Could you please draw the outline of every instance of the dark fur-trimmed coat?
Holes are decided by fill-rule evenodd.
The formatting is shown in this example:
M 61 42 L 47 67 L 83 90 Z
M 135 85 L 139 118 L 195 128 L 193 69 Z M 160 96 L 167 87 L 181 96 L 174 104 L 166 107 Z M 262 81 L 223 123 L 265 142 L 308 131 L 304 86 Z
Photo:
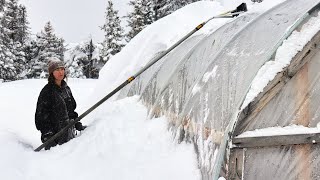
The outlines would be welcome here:
M 60 87 L 53 82 L 48 82 L 41 91 L 38 99 L 36 111 L 35 116 L 35 124 L 37 129 L 41 131 L 42 135 L 49 133 L 54 134 L 58 132 L 63 128 L 69 123 L 71 119 L 74 119 L 78 117 L 78 115 L 75 111 L 76 107 L 76 102 L 69 87 L 63 80 Z M 62 144 L 68 141 L 74 137 L 74 129 L 70 128 L 66 133 L 56 140 L 56 144 Z

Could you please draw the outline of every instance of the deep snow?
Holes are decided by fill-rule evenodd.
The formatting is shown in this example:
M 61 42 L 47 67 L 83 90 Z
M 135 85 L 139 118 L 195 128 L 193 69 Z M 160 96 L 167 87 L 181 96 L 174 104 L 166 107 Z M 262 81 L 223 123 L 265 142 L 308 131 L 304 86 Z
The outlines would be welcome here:
M 35 152 L 32 150 L 40 145 L 40 134 L 34 126 L 34 114 L 37 97 L 46 80 L 24 80 L 0 84 L 0 112 L 1 116 L 0 127 L 0 179 L 18 180 L 23 179 L 41 180 L 46 179 L 157 179 L 188 179 L 192 180 L 200 178 L 193 146 L 189 144 L 175 144 L 170 134 L 167 130 L 167 122 L 165 118 L 147 120 L 147 109 L 138 101 L 138 97 L 133 97 L 109 103 L 104 106 L 105 111 L 97 114 L 92 124 L 85 120 L 82 122 L 90 126 L 76 138 L 61 146 L 57 146 L 48 151 Z M 96 80 L 86 80 L 70 79 L 69 84 L 80 107 L 86 100 L 93 89 Z

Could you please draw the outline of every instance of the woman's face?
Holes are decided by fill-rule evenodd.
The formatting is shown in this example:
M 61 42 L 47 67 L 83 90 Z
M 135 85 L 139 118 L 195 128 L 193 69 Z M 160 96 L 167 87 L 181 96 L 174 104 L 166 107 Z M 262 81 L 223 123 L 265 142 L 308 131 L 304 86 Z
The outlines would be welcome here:
M 64 79 L 65 73 L 65 68 L 61 67 L 62 68 L 59 68 L 53 71 L 53 75 L 55 79 L 55 80 L 62 81 Z

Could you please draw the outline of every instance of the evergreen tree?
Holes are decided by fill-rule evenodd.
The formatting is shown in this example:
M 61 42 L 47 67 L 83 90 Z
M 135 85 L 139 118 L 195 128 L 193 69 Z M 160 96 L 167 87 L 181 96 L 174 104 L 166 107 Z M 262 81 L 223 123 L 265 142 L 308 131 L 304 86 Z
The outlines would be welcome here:
M 106 63 L 110 58 L 110 57 L 121 51 L 121 50 L 124 45 L 123 40 L 124 34 L 123 36 L 124 31 L 120 23 L 121 23 L 120 19 L 118 15 L 118 11 L 114 10 L 112 1 L 110 0 L 108 2 L 108 3 L 105 14 L 105 23 L 101 28 L 104 32 L 105 33 L 104 37 L 104 41 L 102 42 L 102 46 L 103 48 L 100 55 L 104 60 Z
M 65 49 L 64 44 L 63 46 L 64 41 L 63 39 L 58 37 L 54 34 L 54 30 L 50 22 L 47 22 L 45 26 L 44 25 L 44 30 L 37 34 L 36 39 L 36 47 L 30 48 L 35 52 L 37 53 L 35 58 L 31 60 L 30 64 L 28 77 L 39 78 L 43 72 L 47 72 L 47 67 L 48 59 L 51 57 L 56 57 L 62 60 L 64 59 L 64 55 Z
M 169 14 L 166 10 L 167 5 L 167 1 L 165 0 L 152 0 L 154 1 L 150 1 L 152 2 L 152 6 L 154 13 L 154 19 L 155 21 Z
M 11 57 L 10 56 L 11 54 L 9 50 L 5 45 L 6 43 L 4 42 L 5 38 L 5 31 L 3 26 L 3 22 L 4 16 L 3 16 L 6 3 L 6 1 L 4 0 L 0 0 L 0 81 L 1 79 L 8 80 L 14 78 L 15 74 L 15 69 L 13 66 L 13 62 Z
M 129 32 L 127 33 L 126 37 L 127 43 L 143 29 L 154 21 L 154 9 L 153 11 L 152 1 L 146 0 L 133 0 L 129 2 L 130 7 L 131 6 L 133 6 L 133 12 L 132 12 L 127 15 L 128 21 L 128 25 L 130 28 Z
M 126 36 L 126 40 L 129 41 L 143 29 L 144 29 L 146 25 L 148 25 L 157 20 L 165 16 L 170 14 L 180 8 L 184 6 L 193 2 L 200 1 L 198 0 L 150 0 L 152 1 L 144 0 L 133 0 L 129 2 L 129 5 L 133 7 L 133 11 L 126 16 L 128 19 L 128 25 L 131 29 L 130 30 L 127 34 Z
M 77 78 L 86 78 L 83 73 L 81 59 L 86 58 L 86 56 L 82 51 L 82 49 L 80 44 L 73 47 L 71 47 L 71 48 L 67 50 L 67 59 L 66 66 L 68 70 L 68 77 Z
M 25 21 L 26 25 L 19 22 L 19 17 L 20 7 L 22 8 L 24 6 L 18 6 L 17 0 L 10 0 L 6 1 L 1 1 L 0 4 L 3 16 L 1 18 L 1 51 L 2 63 L 2 68 L 6 68 L 1 74 L 5 76 L 6 80 L 14 80 L 19 78 L 18 74 L 19 74 L 24 70 L 25 66 L 25 61 L 23 49 L 24 49 L 23 44 L 24 39 L 23 40 L 19 37 L 22 35 L 20 27 L 24 26 L 25 30 L 24 37 L 28 37 L 27 28 L 27 22 Z
M 6 0 L 0 0 L 0 12 L 1 14 L 4 10 L 5 4 L 6 4 Z
M 6 6 L 3 17 L 1 20 L 1 23 L 4 29 L 5 37 L 5 41 L 10 44 L 17 43 L 19 43 L 23 45 L 27 40 L 30 35 L 29 30 L 29 26 L 28 28 L 29 23 L 27 19 L 27 12 L 25 6 L 17 4 L 17 0 L 7 0 L 9 1 L 5 4 Z
M 25 45 L 25 50 L 24 48 L 26 63 L 26 67 L 24 71 L 21 75 L 22 77 L 29 78 L 34 78 L 36 77 L 33 70 L 34 70 L 34 67 L 36 59 L 39 53 L 40 49 L 37 45 L 37 43 L 35 39 L 28 41 Z
M 18 10 L 18 16 L 17 18 L 18 24 L 17 41 L 21 43 L 23 45 L 29 40 L 30 34 L 29 29 L 30 29 L 28 25 L 29 25 L 29 21 L 27 19 L 27 11 L 25 6 L 21 5 L 19 5 Z
M 95 46 L 93 45 L 92 38 L 85 46 L 83 50 L 84 50 L 84 52 L 87 56 L 87 58 L 83 59 L 82 63 L 84 64 L 83 69 L 84 75 L 88 78 L 95 78 L 96 76 L 95 71 L 97 70 L 94 67 L 93 53 L 95 49 Z
M 2 22 L 1 22 L 3 26 L 5 35 L 4 40 L 6 43 L 11 45 L 18 40 L 18 29 L 19 31 L 18 24 L 18 7 L 17 0 L 8 0 L 5 6 L 6 7 L 4 13 L 2 20 Z
M 14 66 L 15 66 L 17 70 L 18 78 L 26 78 L 25 75 L 27 64 L 27 49 L 28 43 L 30 40 L 29 23 L 27 19 L 27 12 L 25 6 L 21 5 L 18 6 L 17 19 L 17 25 L 16 38 L 14 42 L 15 50 L 15 52 L 13 52 L 16 57 Z
M 98 78 L 98 74 L 100 70 L 104 64 L 99 57 L 99 53 L 97 45 L 94 45 L 92 39 L 91 38 L 88 42 L 81 43 L 73 48 L 68 52 L 69 56 L 69 61 L 66 63 L 70 73 L 70 77 L 85 78 Z
M 0 24 L 0 79 L 7 81 L 15 80 L 16 78 L 16 73 L 17 75 L 16 69 L 14 66 L 14 60 L 13 62 L 14 56 L 2 40 L 3 30 L 3 29 Z

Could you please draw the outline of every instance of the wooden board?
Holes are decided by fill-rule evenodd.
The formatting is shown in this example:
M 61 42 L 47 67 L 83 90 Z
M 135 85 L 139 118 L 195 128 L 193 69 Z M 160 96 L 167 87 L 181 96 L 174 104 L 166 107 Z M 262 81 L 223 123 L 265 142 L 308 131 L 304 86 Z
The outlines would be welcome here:
M 232 139 L 233 147 L 234 148 L 243 148 L 256 147 L 277 146 L 293 145 L 302 144 L 311 144 L 320 143 L 320 133 L 309 133 L 307 134 L 296 134 L 284 135 L 266 136 L 246 137 L 236 137 Z

